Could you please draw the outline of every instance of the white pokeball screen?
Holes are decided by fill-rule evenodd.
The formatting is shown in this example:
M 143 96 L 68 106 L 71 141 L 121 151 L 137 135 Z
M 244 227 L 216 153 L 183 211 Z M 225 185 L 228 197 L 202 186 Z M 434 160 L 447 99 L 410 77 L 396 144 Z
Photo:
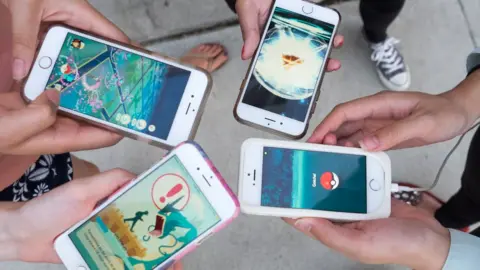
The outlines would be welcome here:
M 358 155 L 300 150 L 268 147 L 264 147 L 261 195 L 261 206 L 318 210 L 355 213 L 367 213 L 367 178 L 366 156 Z

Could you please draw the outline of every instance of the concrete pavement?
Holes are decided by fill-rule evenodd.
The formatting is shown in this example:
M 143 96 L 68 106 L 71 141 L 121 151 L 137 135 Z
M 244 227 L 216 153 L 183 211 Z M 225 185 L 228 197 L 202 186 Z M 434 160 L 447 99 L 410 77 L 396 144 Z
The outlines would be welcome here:
M 238 124 L 233 118 L 232 110 L 240 83 L 249 63 L 240 60 L 242 41 L 239 26 L 218 27 L 219 30 L 172 40 L 168 39 L 168 35 L 189 31 L 200 25 L 214 26 L 226 21 L 230 22 L 234 17 L 221 0 L 206 0 L 200 1 L 186 0 L 166 1 L 140 0 L 95 0 L 94 4 L 135 39 L 141 41 L 152 41 L 159 37 L 170 41 L 159 43 L 149 42 L 151 49 L 172 56 L 179 56 L 197 43 L 219 41 L 227 47 L 231 60 L 220 70 L 213 75 L 214 85 L 196 140 L 201 144 L 234 190 L 237 190 L 239 151 L 240 144 L 249 137 L 275 138 L 275 136 Z M 437 0 L 434 4 L 429 1 L 410 0 L 399 18 L 390 29 L 390 34 L 402 40 L 402 49 L 412 72 L 412 88 L 434 94 L 451 88 L 465 76 L 465 57 L 480 40 L 480 27 L 473 29 L 468 28 L 479 24 L 480 7 L 477 0 Z M 242 215 L 230 227 L 210 239 L 197 250 L 185 258 L 185 269 L 192 270 L 219 269 L 241 270 L 254 269 L 270 270 L 279 269 L 356 269 L 404 269 L 397 266 L 367 266 L 354 262 L 314 241 L 308 239 L 276 218 L 256 217 Z M 312 121 L 311 131 L 337 103 L 378 92 L 382 89 L 370 60 L 369 51 L 360 33 L 361 21 L 357 11 L 358 2 L 349 2 L 334 6 L 341 12 L 343 19 L 340 31 L 346 38 L 345 46 L 332 55 L 342 61 L 342 69 L 325 77 L 317 112 Z M 431 183 L 440 164 L 454 142 L 448 142 L 423 148 L 389 152 L 392 159 L 394 179 L 413 182 L 424 187 Z M 146 169 L 161 158 L 165 151 L 127 139 L 112 148 L 80 153 L 79 156 L 93 161 L 104 170 L 120 166 L 138 173 Z M 457 190 L 470 136 L 467 137 L 448 164 L 435 191 L 441 199 L 446 199 Z M 0 269 L 34 269 L 49 270 L 64 269 L 60 266 L 5 263 L 0 265 Z

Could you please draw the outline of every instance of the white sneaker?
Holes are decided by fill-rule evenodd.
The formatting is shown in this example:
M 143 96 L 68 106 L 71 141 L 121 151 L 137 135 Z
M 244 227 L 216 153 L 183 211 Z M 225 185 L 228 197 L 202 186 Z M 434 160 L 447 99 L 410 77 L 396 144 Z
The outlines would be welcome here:
M 406 64 L 403 57 L 395 46 L 400 41 L 392 37 L 390 37 L 383 42 L 369 45 L 373 51 L 370 59 L 375 62 L 377 73 L 384 86 L 391 90 L 401 91 L 409 88 L 411 82 L 411 78 L 408 66 Z

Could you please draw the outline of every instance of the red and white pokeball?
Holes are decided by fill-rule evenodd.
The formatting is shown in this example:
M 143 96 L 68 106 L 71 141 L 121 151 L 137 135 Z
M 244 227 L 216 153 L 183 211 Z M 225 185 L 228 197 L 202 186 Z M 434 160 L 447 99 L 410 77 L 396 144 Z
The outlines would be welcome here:
M 321 186 L 327 190 L 332 190 L 336 189 L 339 185 L 339 180 L 338 176 L 334 173 L 332 172 L 326 172 L 321 175 L 320 182 Z

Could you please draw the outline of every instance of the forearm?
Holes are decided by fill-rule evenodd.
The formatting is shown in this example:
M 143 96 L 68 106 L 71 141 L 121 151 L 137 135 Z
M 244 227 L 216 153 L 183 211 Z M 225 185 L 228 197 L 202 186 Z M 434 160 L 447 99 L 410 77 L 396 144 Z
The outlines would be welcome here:
M 12 235 L 12 210 L 7 207 L 1 207 L 2 205 L 5 206 L 3 203 L 0 203 L 0 261 L 7 261 L 18 260 L 18 254 L 17 243 L 14 239 Z

